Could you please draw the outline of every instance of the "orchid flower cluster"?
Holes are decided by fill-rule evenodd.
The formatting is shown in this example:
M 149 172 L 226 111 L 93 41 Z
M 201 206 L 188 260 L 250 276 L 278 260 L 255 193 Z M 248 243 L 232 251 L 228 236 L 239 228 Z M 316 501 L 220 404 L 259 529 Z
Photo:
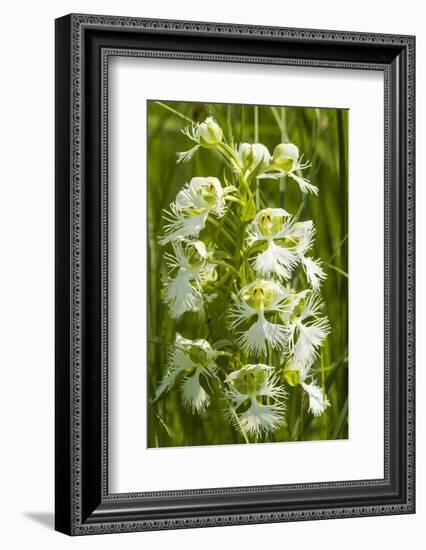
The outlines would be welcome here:
M 224 421 L 228 421 L 249 440 L 255 441 L 278 430 L 284 424 L 287 395 L 297 386 L 307 397 L 308 411 L 315 416 L 321 415 L 331 403 L 315 378 L 315 366 L 323 343 L 330 331 L 329 321 L 324 314 L 320 288 L 326 276 L 320 261 L 311 255 L 316 229 L 312 220 L 302 221 L 283 208 L 273 204 L 262 204 L 261 187 L 265 179 L 291 181 L 298 185 L 301 195 L 318 193 L 318 188 L 302 174 L 311 164 L 304 162 L 297 146 L 291 143 L 279 143 L 271 153 L 262 143 L 245 143 L 235 146 L 227 141 L 221 128 L 211 116 L 203 122 L 186 128 L 182 131 L 194 145 L 189 150 L 177 153 L 177 163 L 188 163 L 201 147 L 215 151 L 230 171 L 225 184 L 216 177 L 204 175 L 194 177 L 182 187 L 164 214 L 164 223 L 159 242 L 163 246 L 168 275 L 163 286 L 162 298 L 171 318 L 178 323 L 181 316 L 205 314 L 201 319 L 209 318 L 209 307 L 218 302 L 224 318 L 217 321 L 224 337 L 212 342 L 209 325 L 205 323 L 205 339 L 192 339 L 177 332 L 167 357 L 166 371 L 156 390 L 154 402 L 174 388 L 181 393 L 183 405 L 194 414 L 203 414 L 212 404 L 214 395 L 224 412 Z

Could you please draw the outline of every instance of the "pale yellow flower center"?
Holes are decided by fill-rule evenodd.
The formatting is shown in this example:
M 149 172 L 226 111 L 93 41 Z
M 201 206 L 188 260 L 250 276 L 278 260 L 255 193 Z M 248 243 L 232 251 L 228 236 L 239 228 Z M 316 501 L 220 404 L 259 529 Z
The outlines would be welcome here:
M 258 225 L 259 229 L 263 236 L 267 237 L 271 237 L 279 233 L 282 229 L 284 224 L 282 215 L 273 215 L 270 210 L 266 210 L 261 212 L 259 216 Z
M 251 396 L 249 397 L 255 397 L 260 389 L 264 384 L 266 380 L 266 371 L 259 369 L 255 369 L 253 370 L 242 370 L 237 378 L 233 382 L 234 386 L 240 394 Z
M 216 205 L 217 203 L 218 198 L 217 191 L 215 187 L 212 183 L 208 183 L 208 184 L 200 188 L 200 195 L 203 200 L 207 205 L 211 207 Z
M 276 296 L 276 291 L 275 289 L 265 285 L 261 281 L 257 284 L 252 286 L 242 297 L 243 299 L 249 307 L 257 311 L 261 311 L 266 307 L 273 301 Z

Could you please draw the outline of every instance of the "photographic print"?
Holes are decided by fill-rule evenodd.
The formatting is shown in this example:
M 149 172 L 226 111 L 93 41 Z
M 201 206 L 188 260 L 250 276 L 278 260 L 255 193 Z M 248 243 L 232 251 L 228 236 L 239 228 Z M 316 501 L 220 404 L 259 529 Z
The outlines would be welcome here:
M 148 400 L 148 448 L 165 447 L 348 439 L 348 110 L 312 107 L 224 104 L 151 100 L 147 101 L 148 161 Z

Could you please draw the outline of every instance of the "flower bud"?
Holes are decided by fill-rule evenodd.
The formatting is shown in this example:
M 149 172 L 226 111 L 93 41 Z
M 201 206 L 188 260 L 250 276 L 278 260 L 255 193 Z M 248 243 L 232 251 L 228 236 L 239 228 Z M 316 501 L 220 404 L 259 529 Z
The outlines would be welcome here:
M 297 147 L 293 144 L 287 144 L 283 143 L 276 146 L 274 150 L 273 155 L 272 162 L 274 166 L 283 172 L 289 172 L 294 169 L 297 163 L 299 156 L 299 151 Z
M 283 378 L 289 385 L 293 387 L 297 386 L 300 382 L 301 379 L 299 370 L 289 370 L 285 369 L 283 372 Z
M 223 134 L 222 130 L 212 117 L 208 117 L 206 120 L 198 125 L 195 130 L 194 133 L 195 138 L 199 141 L 200 145 L 207 148 L 215 146 L 222 141 Z
M 239 148 L 238 152 L 241 163 L 244 170 L 249 170 L 251 171 L 258 167 L 262 163 L 268 163 L 270 160 L 270 154 L 267 148 L 262 144 L 258 143 L 252 144 L 246 143 L 242 143 Z

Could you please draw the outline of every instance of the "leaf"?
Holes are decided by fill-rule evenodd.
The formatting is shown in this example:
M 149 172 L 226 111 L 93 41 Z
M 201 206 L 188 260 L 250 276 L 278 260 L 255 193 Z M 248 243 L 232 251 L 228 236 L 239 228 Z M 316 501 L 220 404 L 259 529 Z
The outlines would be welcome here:
M 247 201 L 247 202 L 242 211 L 242 217 L 243 221 L 249 221 L 253 220 L 256 215 L 257 212 L 255 202 L 253 198 L 252 198 Z
M 227 252 L 219 250 L 215 250 L 211 255 L 213 262 L 215 258 L 216 259 L 220 260 L 221 259 L 231 259 L 231 255 Z

